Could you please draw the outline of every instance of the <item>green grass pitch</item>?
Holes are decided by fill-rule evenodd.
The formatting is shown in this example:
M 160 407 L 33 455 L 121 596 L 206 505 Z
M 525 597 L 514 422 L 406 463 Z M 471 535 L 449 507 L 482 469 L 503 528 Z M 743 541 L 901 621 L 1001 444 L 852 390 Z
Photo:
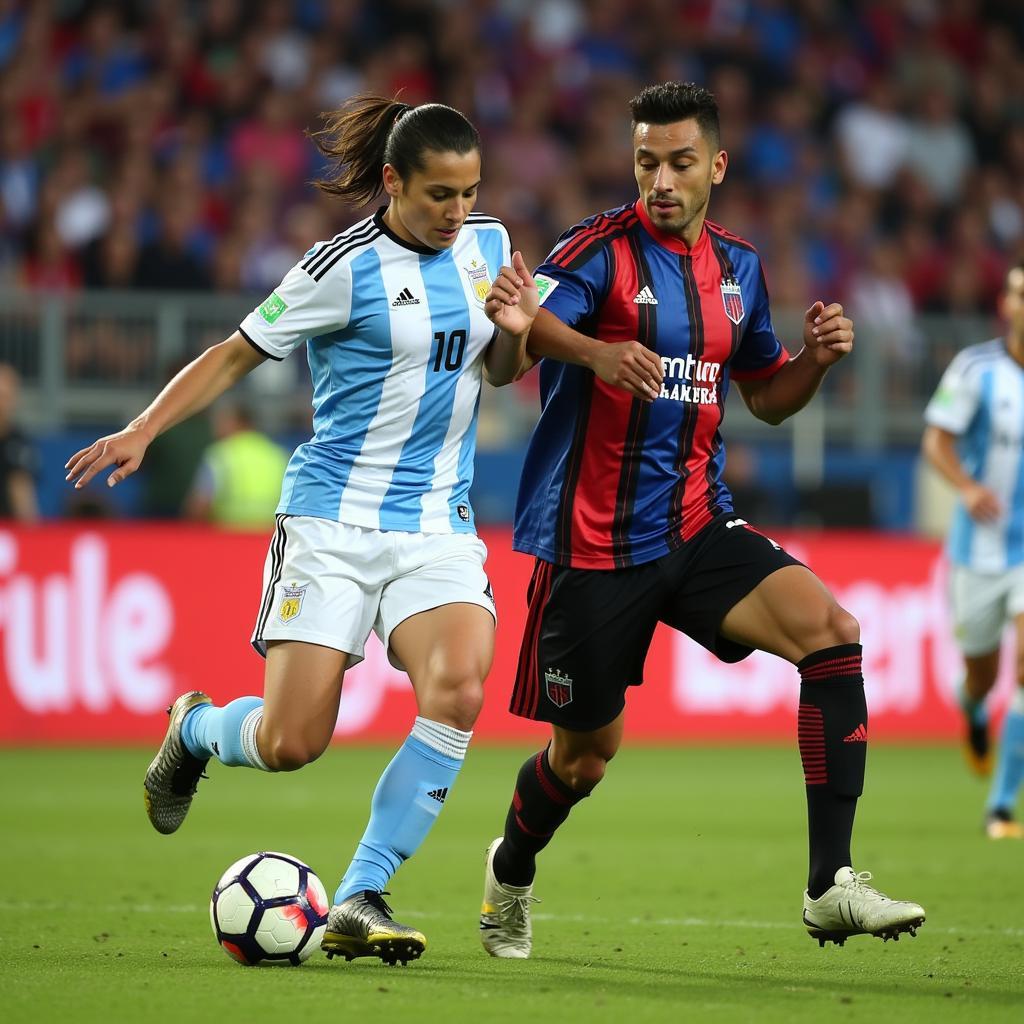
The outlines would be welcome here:
M 0 1020 L 14 1022 L 378 1020 L 429 1022 L 724 1021 L 1021 1021 L 1024 1013 L 1024 843 L 986 841 L 978 830 L 985 784 L 969 777 L 954 749 L 872 745 L 867 792 L 860 805 L 854 867 L 870 870 L 882 891 L 923 902 L 929 919 L 917 938 L 891 943 L 864 936 L 821 950 L 799 924 L 806 856 L 802 782 L 795 748 L 624 748 L 596 796 L 581 804 L 541 860 L 533 960 L 503 962 L 486 957 L 476 939 L 483 851 L 501 825 L 524 748 L 475 748 L 427 845 L 391 883 L 396 916 L 423 929 L 430 943 L 423 959 L 404 968 L 315 957 L 302 968 L 245 969 L 233 963 L 216 947 L 206 915 L 210 890 L 223 869 L 241 855 L 261 849 L 281 849 L 309 861 L 331 891 L 363 828 L 371 788 L 392 751 L 374 747 L 337 747 L 299 774 L 272 776 L 214 765 L 181 832 L 159 837 L 144 819 L 141 782 L 151 751 L 0 751 Z

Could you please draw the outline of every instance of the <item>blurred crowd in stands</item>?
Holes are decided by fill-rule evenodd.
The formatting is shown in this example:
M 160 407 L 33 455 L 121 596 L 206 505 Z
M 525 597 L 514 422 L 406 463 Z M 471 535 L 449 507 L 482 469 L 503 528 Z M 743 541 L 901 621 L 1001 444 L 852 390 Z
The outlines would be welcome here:
M 0 0 L 0 283 L 38 289 L 131 288 L 268 292 L 309 245 L 365 215 L 319 195 L 308 183 L 324 169 L 304 130 L 318 128 L 318 115 L 360 91 L 450 103 L 472 115 L 484 137 L 484 180 L 479 207 L 503 218 L 532 263 L 540 262 L 561 230 L 584 215 L 625 202 L 633 196 L 627 99 L 645 82 L 674 78 L 700 80 L 717 95 L 730 162 L 727 180 L 712 200 L 711 218 L 755 243 L 763 254 L 774 304 L 803 308 L 811 295 L 840 296 L 860 315 L 893 327 L 919 311 L 990 312 L 1007 262 L 1024 256 L 1024 14 L 1021 3 L 974 0 L 589 0 L 144 0 L 116 3 L 79 0 Z

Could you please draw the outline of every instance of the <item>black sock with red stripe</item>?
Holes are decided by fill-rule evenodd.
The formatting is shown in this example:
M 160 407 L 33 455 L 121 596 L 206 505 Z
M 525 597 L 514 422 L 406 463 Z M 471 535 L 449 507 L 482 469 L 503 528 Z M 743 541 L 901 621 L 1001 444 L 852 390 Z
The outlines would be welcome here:
M 851 840 L 857 800 L 863 790 L 867 740 L 867 713 L 862 672 L 862 649 L 860 644 L 844 644 L 812 653 L 796 664 L 801 676 L 798 738 L 805 779 L 808 806 L 809 856 L 808 893 L 816 899 L 834 883 L 835 871 L 851 863 Z
M 503 841 L 495 852 L 493 867 L 497 880 L 507 885 L 524 886 L 532 883 L 536 868 L 535 857 L 548 843 L 557 829 L 567 818 L 573 806 L 588 794 L 576 793 L 554 773 L 550 766 L 546 748 L 528 759 L 520 770 L 506 821 Z

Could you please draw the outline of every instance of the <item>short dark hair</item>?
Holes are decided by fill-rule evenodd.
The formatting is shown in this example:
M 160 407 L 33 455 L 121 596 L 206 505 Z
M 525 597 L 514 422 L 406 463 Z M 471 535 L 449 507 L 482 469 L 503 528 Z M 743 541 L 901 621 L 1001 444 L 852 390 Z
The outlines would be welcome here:
M 720 143 L 720 131 L 718 109 L 714 96 L 705 88 L 694 83 L 673 81 L 647 86 L 630 100 L 634 131 L 638 123 L 664 125 L 693 118 L 705 137 L 716 149 Z

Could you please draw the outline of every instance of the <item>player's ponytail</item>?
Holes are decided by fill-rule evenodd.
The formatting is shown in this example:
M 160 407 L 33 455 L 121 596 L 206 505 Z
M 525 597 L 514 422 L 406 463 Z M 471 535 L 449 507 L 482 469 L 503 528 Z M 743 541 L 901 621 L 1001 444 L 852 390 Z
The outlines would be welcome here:
M 325 193 L 338 196 L 357 207 L 369 203 L 383 189 L 382 167 L 389 162 L 403 179 L 424 166 L 423 151 L 466 153 L 481 148 L 477 130 L 460 112 L 441 104 L 429 104 L 413 107 L 399 101 L 370 95 L 362 95 L 350 99 L 337 110 L 326 115 L 323 129 L 310 134 L 320 151 L 334 163 L 334 171 L 314 183 Z

